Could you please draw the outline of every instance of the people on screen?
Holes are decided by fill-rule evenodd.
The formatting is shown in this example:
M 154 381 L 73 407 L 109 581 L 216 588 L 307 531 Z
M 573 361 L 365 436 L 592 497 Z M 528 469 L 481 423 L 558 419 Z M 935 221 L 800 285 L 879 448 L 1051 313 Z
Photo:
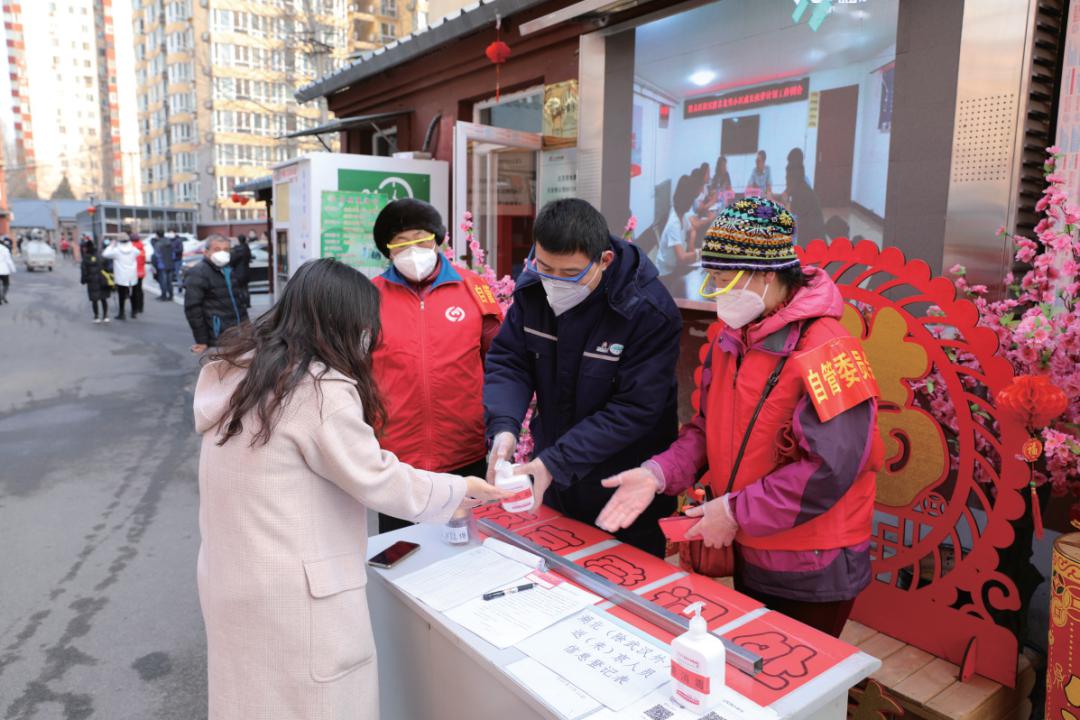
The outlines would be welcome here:
M 747 182 L 747 186 L 745 192 L 745 196 L 771 197 L 772 193 L 771 168 L 766 164 L 767 156 L 765 150 L 759 150 L 756 155 L 754 167 Z
M 689 176 L 682 176 L 677 183 L 667 221 L 662 232 L 656 256 L 656 267 L 661 277 L 673 274 L 681 267 L 687 267 L 695 262 L 697 255 L 690 232 L 691 225 L 688 216 L 691 212 L 695 196 L 693 185 Z

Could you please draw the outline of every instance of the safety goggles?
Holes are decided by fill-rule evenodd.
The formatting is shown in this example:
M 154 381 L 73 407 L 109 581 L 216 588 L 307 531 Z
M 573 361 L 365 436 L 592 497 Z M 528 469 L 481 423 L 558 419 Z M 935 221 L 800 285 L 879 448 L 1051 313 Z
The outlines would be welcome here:
M 419 238 L 395 243 L 391 243 L 386 246 L 390 250 L 402 247 L 411 246 L 420 244 L 435 240 L 435 234 L 429 234 Z
M 711 299 L 726 294 L 731 291 L 743 275 L 745 271 L 739 270 L 732 280 L 723 288 L 716 287 L 712 273 L 707 272 L 699 289 L 700 296 L 704 298 Z
M 535 257 L 535 247 L 530 252 L 524 263 L 524 269 L 537 275 L 544 278 L 572 283 L 578 283 L 588 275 L 592 268 L 595 262 L 591 262 L 579 273 L 572 277 L 565 277 L 548 274 L 540 271 Z

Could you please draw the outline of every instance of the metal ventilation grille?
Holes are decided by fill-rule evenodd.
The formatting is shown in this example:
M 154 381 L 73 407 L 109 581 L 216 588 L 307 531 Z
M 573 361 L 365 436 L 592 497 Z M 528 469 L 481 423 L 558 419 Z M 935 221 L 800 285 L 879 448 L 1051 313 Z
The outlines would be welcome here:
M 1009 161 L 1015 136 L 1016 99 L 1014 95 L 1007 93 L 961 100 L 958 107 L 954 145 L 954 160 L 952 170 L 952 183 L 958 183 L 1008 180 Z
M 1065 17 L 1068 0 L 1038 0 L 1027 110 L 1024 116 L 1024 133 L 1015 230 L 1020 234 L 1031 236 L 1038 219 L 1034 209 L 1044 187 L 1043 164 L 1045 160 L 1045 148 L 1051 145 L 1056 126 L 1057 102 L 1064 49 L 1064 37 Z

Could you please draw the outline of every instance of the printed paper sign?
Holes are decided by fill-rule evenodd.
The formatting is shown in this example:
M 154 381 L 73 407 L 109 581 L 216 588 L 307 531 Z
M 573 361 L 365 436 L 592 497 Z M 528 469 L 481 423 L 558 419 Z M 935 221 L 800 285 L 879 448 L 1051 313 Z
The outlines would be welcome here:
M 818 347 L 794 356 L 793 360 L 803 380 L 804 385 L 821 421 L 825 422 L 872 397 L 879 396 L 878 387 L 871 368 L 859 341 L 851 336 L 831 340 Z
M 570 681 L 583 692 L 614 710 L 621 710 L 669 681 L 670 657 L 666 650 L 614 622 L 603 611 L 587 610 L 562 621 L 520 643 L 518 648 L 551 670 Z

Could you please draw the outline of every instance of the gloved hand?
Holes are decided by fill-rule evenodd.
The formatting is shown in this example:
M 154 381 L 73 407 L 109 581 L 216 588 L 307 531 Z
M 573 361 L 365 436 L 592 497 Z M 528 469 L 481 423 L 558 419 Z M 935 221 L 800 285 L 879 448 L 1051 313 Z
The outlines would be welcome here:
M 629 527 L 650 504 L 661 489 L 661 483 L 653 471 L 645 467 L 637 467 L 601 481 L 602 487 L 617 489 L 595 521 L 597 526 L 611 533 Z
M 532 475 L 533 479 L 533 485 L 534 503 L 530 511 L 535 513 L 543 503 L 543 499 L 547 490 L 553 482 L 553 477 L 539 457 L 528 463 L 522 464 L 514 468 L 513 475 Z
M 726 494 L 707 503 L 689 508 L 684 512 L 687 517 L 702 517 L 702 520 L 690 528 L 686 534 L 687 539 L 701 538 L 707 547 L 718 549 L 732 545 L 737 532 L 738 525 L 730 508 L 729 495 Z
M 488 464 L 486 476 L 487 482 L 492 483 L 494 482 L 496 463 L 500 460 L 504 460 L 511 461 L 517 445 L 517 438 L 513 433 L 506 431 L 497 434 L 493 439 L 491 450 L 488 457 Z

